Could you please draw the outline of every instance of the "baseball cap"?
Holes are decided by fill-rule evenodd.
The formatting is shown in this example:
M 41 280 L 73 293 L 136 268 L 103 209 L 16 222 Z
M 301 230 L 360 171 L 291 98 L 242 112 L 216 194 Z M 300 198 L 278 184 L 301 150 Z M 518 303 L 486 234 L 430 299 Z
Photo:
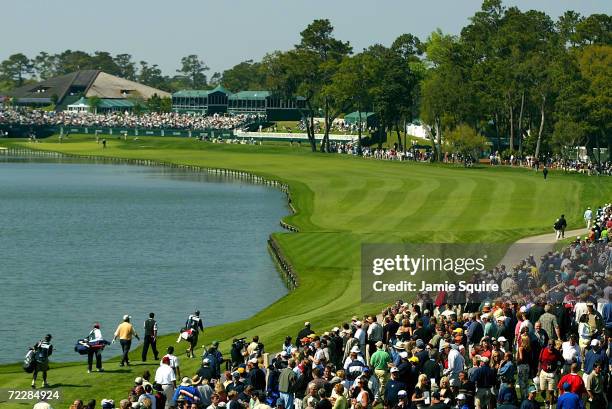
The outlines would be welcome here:
M 597 339 L 593 339 L 590 344 L 592 346 L 598 346 L 600 345 L 600 341 Z
M 407 397 L 407 392 L 404 390 L 400 390 L 398 393 L 398 397 L 401 396 L 405 397 L 406 395 Z
M 457 395 L 456 399 L 459 400 L 466 400 L 466 395 L 462 393 L 461 393 Z
M 143 378 L 141 377 L 136 377 L 134 381 L 135 384 L 141 385 L 143 382 Z
M 408 357 L 408 353 L 405 351 L 401 351 L 403 352 L 399 352 L 401 353 L 399 354 L 401 358 L 406 359 Z
M 399 371 L 399 369 L 397 367 L 393 367 L 390 369 L 390 373 L 400 372 Z
M 123 319 L 124 321 L 128 319 L 131 319 L 131 316 L 127 314 L 126 313 L 123 317 Z

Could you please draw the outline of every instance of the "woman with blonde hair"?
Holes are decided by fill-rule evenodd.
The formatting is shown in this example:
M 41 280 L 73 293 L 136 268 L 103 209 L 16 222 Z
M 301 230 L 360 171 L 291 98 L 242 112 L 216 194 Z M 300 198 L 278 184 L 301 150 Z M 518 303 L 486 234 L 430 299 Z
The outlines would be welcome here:
M 421 374 L 418 378 L 412 397 L 412 401 L 418 409 L 426 406 L 430 404 L 430 400 L 431 394 L 430 389 L 429 380 L 425 374 Z
M 440 387 L 439 391 L 441 399 L 444 400 L 444 398 L 449 397 L 449 395 L 452 395 L 452 391 L 450 389 L 450 382 L 448 376 L 442 376 L 440 380 Z

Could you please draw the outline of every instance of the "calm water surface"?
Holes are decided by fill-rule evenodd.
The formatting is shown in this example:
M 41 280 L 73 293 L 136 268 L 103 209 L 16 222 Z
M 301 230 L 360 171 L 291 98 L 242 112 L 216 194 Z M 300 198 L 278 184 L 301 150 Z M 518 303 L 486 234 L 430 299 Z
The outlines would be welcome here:
M 151 311 L 156 313 L 161 333 L 177 332 L 190 312 L 199 307 L 207 326 L 247 318 L 287 293 L 266 248 L 266 240 L 271 232 L 279 230 L 278 220 L 288 213 L 283 194 L 274 188 L 240 182 L 233 179 L 163 168 L 79 163 L 33 162 L 16 158 L 0 158 L 0 363 L 20 361 L 28 347 L 47 333 L 52 333 L 55 347 L 54 360 L 83 360 L 73 349 L 76 339 L 87 335 L 93 322 L 100 321 L 105 338 L 110 339 L 123 314 L 130 314 L 137 329 L 142 333 L 143 322 Z M 120 354 L 118 343 L 107 348 L 104 355 L 108 357 Z

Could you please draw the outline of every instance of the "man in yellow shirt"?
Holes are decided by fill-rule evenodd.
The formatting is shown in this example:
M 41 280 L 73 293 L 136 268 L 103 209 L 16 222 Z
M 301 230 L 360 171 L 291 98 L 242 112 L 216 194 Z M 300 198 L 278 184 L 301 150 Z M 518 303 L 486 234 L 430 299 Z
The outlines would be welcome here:
M 131 347 L 132 338 L 135 337 L 140 340 L 139 336 L 135 331 L 133 326 L 130 322 L 131 317 L 128 315 L 123 315 L 123 321 L 117 328 L 114 334 L 113 344 L 117 338 L 119 338 L 123 353 L 122 359 L 120 365 L 120 366 L 129 365 L 129 359 L 128 355 Z

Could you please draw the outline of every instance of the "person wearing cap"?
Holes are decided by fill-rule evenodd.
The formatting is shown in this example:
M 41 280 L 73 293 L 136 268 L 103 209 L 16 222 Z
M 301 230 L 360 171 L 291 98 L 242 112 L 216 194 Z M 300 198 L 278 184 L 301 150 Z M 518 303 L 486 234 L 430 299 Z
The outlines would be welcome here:
M 370 356 L 370 366 L 374 368 L 374 373 L 378 380 L 379 386 L 379 390 L 375 392 L 377 392 L 377 396 L 383 396 L 385 387 L 387 380 L 388 375 L 389 367 L 391 363 L 391 357 L 389 353 L 385 350 L 382 340 L 376 341 L 375 347 L 378 349 Z
M 168 356 L 164 356 L 160 365 L 157 369 L 155 375 L 155 383 L 161 386 L 161 390 L 166 398 L 165 407 L 167 409 L 172 406 L 174 402 L 172 400 L 176 386 L 176 376 L 174 371 L 170 365 L 170 359 Z
M 181 383 L 177 389 L 176 389 L 172 398 L 173 402 L 177 402 L 181 397 L 187 404 L 191 405 L 193 403 L 199 403 L 201 400 L 201 396 L 198 390 L 192 383 L 191 379 L 188 377 L 183 377 Z
M 253 386 L 254 390 L 257 392 L 264 392 L 266 389 L 266 374 L 259 366 L 257 358 L 251 358 L 248 362 L 247 366 L 248 370 L 248 379 L 249 385 Z
M 196 310 L 194 313 L 189 315 L 186 321 L 185 328 L 193 330 L 191 337 L 189 339 L 190 345 L 187 351 L 188 357 L 195 358 L 195 349 L 198 342 L 199 332 L 203 330 L 203 321 L 200 315 L 200 311 Z
M 590 344 L 591 348 L 587 351 L 584 357 L 583 371 L 585 375 L 583 375 L 583 379 L 586 385 L 586 378 L 588 374 L 592 373 L 595 363 L 599 361 L 602 363 L 604 375 L 606 375 L 609 363 L 608 357 L 605 350 L 601 346 L 601 342 L 597 339 L 593 339 Z
M 496 378 L 495 371 L 489 366 L 489 358 L 482 356 L 480 360 L 480 366 L 471 373 L 470 380 L 475 384 L 476 388 L 475 404 L 476 408 L 487 408 L 492 397 L 492 388 L 496 383 Z
M 447 357 L 448 364 L 446 370 L 445 368 L 444 373 L 453 379 L 458 379 L 458 373 L 464 370 L 465 364 L 465 359 L 461 354 L 458 349 L 453 348 L 447 341 L 442 346 L 442 348 Z
M 355 380 L 363 371 L 363 369 L 366 365 L 364 358 L 361 356 L 361 352 L 358 346 L 354 345 L 350 350 L 349 356 L 346 359 L 343 365 L 343 368 L 349 380 Z
M 296 339 L 296 344 L 298 348 L 306 346 L 301 343 L 301 340 L 309 335 L 313 332 L 311 328 L 311 323 L 307 320 L 304 324 L 304 328 L 301 329 L 298 333 Z
M 143 362 L 146 362 L 149 346 L 150 346 L 156 361 L 159 359 L 158 356 L 157 344 L 156 344 L 158 328 L 156 320 L 154 319 L 155 315 L 153 312 L 151 312 L 148 319 L 144 323 L 144 333 L 142 355 L 141 357 Z
M 39 372 L 42 372 L 42 387 L 45 388 L 49 387 L 47 380 L 47 374 L 49 367 L 49 358 L 53 352 L 53 345 L 51 344 L 52 334 L 47 334 L 31 348 L 34 352 L 34 368 L 31 385 L 34 389 L 36 381 Z
M 129 353 L 133 337 L 139 340 L 140 339 L 133 326 L 130 322 L 131 318 L 128 314 L 123 316 L 123 322 L 119 324 L 114 334 L 112 342 L 114 343 L 117 338 L 119 339 L 122 349 L 122 358 L 120 364 L 121 368 L 126 365 L 130 366 L 129 359 Z
M 585 211 L 583 215 L 584 220 L 586 225 L 587 230 L 591 229 L 593 220 L 593 210 L 592 212 L 590 205 Z
M 466 395 L 462 393 L 459 393 L 456 397 L 457 404 L 456 407 L 458 409 L 470 409 L 466 402 Z
M 214 370 L 211 366 L 210 364 L 210 360 L 207 358 L 203 358 L 201 365 L 197 372 L 197 374 L 200 378 L 209 380 L 214 379 Z
M 583 407 L 582 402 L 577 394 L 571 392 L 570 387 L 571 387 L 569 383 L 562 384 L 563 393 L 558 398 L 556 407 L 559 409 L 579 409 Z
M 205 358 L 209 360 L 209 363 L 212 370 L 212 378 L 206 378 L 209 379 L 219 379 L 221 374 L 221 365 L 224 361 L 222 353 L 219 350 L 219 341 L 214 340 L 211 344 L 211 346 L 207 349 L 205 351 L 202 358 L 205 359 Z
M 383 400 L 385 407 L 393 408 L 397 404 L 399 400 L 398 393 L 403 390 L 404 392 L 409 387 L 405 383 L 399 380 L 399 369 L 396 367 L 390 367 L 390 374 L 391 378 L 389 380 L 386 384 L 383 395 Z
M 534 385 L 532 385 L 527 388 L 526 392 L 527 396 L 523 400 L 521 404 L 520 409 L 538 409 L 540 408 L 540 404 L 536 401 L 537 389 Z

